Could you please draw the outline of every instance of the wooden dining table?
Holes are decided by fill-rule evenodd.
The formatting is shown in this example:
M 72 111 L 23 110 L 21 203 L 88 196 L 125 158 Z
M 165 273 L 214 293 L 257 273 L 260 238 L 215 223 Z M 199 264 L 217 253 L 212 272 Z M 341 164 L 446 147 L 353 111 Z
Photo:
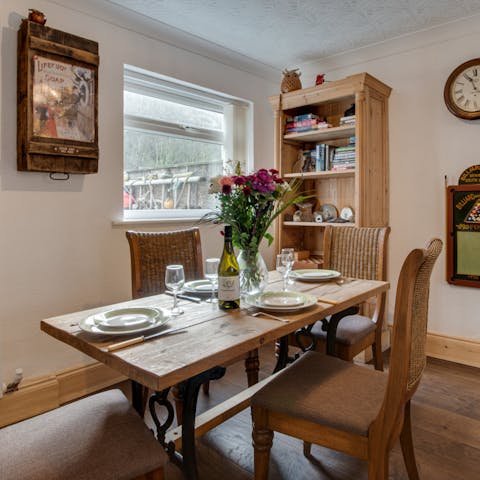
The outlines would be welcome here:
M 337 324 L 343 316 L 355 313 L 359 304 L 388 290 L 389 282 L 353 279 L 336 280 L 316 283 L 296 281 L 290 290 L 316 296 L 315 305 L 290 312 L 273 313 L 286 321 L 280 321 L 263 315 L 253 316 L 260 310 L 243 302 L 240 309 L 226 312 L 206 301 L 196 302 L 182 301 L 183 314 L 172 318 L 159 329 L 182 329 L 177 332 L 111 351 L 108 347 L 126 339 L 104 334 L 92 334 L 78 327 L 82 319 L 111 309 L 140 306 L 170 309 L 173 298 L 163 294 L 49 318 L 41 321 L 41 329 L 48 334 L 114 369 L 132 380 L 133 390 L 137 392 L 142 385 L 155 393 L 149 398 L 149 406 L 157 431 L 157 437 L 168 453 L 171 460 L 182 468 L 184 479 L 193 480 L 198 479 L 195 448 L 195 438 L 247 407 L 251 396 L 268 378 L 258 383 L 258 347 L 278 341 L 280 345 L 276 372 L 288 363 L 288 335 L 318 320 L 329 318 L 324 323 L 327 333 L 327 353 L 333 354 Z M 195 415 L 199 388 L 205 381 L 219 379 L 225 374 L 225 365 L 242 356 L 250 372 L 249 388 L 232 399 L 199 416 Z M 173 386 L 180 386 L 183 400 L 182 426 L 173 426 L 173 407 L 167 395 Z M 270 272 L 268 291 L 282 290 L 282 280 L 278 272 Z M 166 418 L 159 419 L 156 412 L 160 406 L 166 409 Z M 134 406 L 142 412 L 140 396 L 136 395 Z M 177 450 L 181 444 L 182 454 Z M 127 340 L 138 335 L 129 335 Z

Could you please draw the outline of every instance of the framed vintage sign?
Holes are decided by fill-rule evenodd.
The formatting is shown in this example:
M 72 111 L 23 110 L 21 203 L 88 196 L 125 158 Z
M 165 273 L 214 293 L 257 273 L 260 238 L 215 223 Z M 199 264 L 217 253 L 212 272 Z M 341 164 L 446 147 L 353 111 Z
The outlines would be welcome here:
M 452 284 L 474 287 L 480 287 L 480 183 L 473 183 L 480 179 L 480 166 L 474 166 L 463 172 L 458 185 L 447 187 L 447 281 Z
M 54 173 L 96 173 L 98 169 L 98 43 L 44 26 L 24 19 L 18 33 L 18 56 L 17 161 L 18 171 L 40 171 Z

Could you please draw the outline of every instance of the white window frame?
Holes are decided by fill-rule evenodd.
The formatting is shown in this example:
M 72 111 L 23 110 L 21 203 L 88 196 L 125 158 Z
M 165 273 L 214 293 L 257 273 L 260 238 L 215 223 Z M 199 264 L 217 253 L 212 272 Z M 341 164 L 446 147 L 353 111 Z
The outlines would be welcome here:
M 191 106 L 224 113 L 225 130 L 226 134 L 205 129 L 197 128 L 136 116 L 124 114 L 124 130 L 129 129 L 148 132 L 157 132 L 182 138 L 198 139 L 204 141 L 223 144 L 225 153 L 225 160 L 241 161 L 243 171 L 250 171 L 252 165 L 253 139 L 253 106 L 252 102 L 230 96 L 129 65 L 124 65 L 124 91 L 143 94 Z M 172 209 L 132 210 L 124 209 L 122 204 L 123 217 L 124 221 L 136 220 L 155 221 L 178 221 L 197 220 L 210 210 L 206 209 Z

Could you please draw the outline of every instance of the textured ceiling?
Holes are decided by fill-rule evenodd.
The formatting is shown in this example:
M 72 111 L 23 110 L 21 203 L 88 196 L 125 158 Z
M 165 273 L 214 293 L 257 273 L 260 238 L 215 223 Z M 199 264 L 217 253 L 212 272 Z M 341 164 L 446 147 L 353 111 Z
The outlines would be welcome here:
M 120 6 L 240 54 L 277 69 L 299 65 L 403 35 L 426 29 L 475 14 L 480 13 L 480 0 L 313 0 L 102 0 L 108 3 Z

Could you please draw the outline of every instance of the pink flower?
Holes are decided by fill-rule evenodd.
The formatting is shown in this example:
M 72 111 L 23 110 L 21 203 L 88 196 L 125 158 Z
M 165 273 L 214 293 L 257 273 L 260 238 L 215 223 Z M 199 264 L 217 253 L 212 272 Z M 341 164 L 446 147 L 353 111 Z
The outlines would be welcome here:
M 234 181 L 231 177 L 225 176 L 224 176 L 220 179 L 220 183 L 223 187 L 225 186 L 229 186 L 231 187 L 233 185 Z

